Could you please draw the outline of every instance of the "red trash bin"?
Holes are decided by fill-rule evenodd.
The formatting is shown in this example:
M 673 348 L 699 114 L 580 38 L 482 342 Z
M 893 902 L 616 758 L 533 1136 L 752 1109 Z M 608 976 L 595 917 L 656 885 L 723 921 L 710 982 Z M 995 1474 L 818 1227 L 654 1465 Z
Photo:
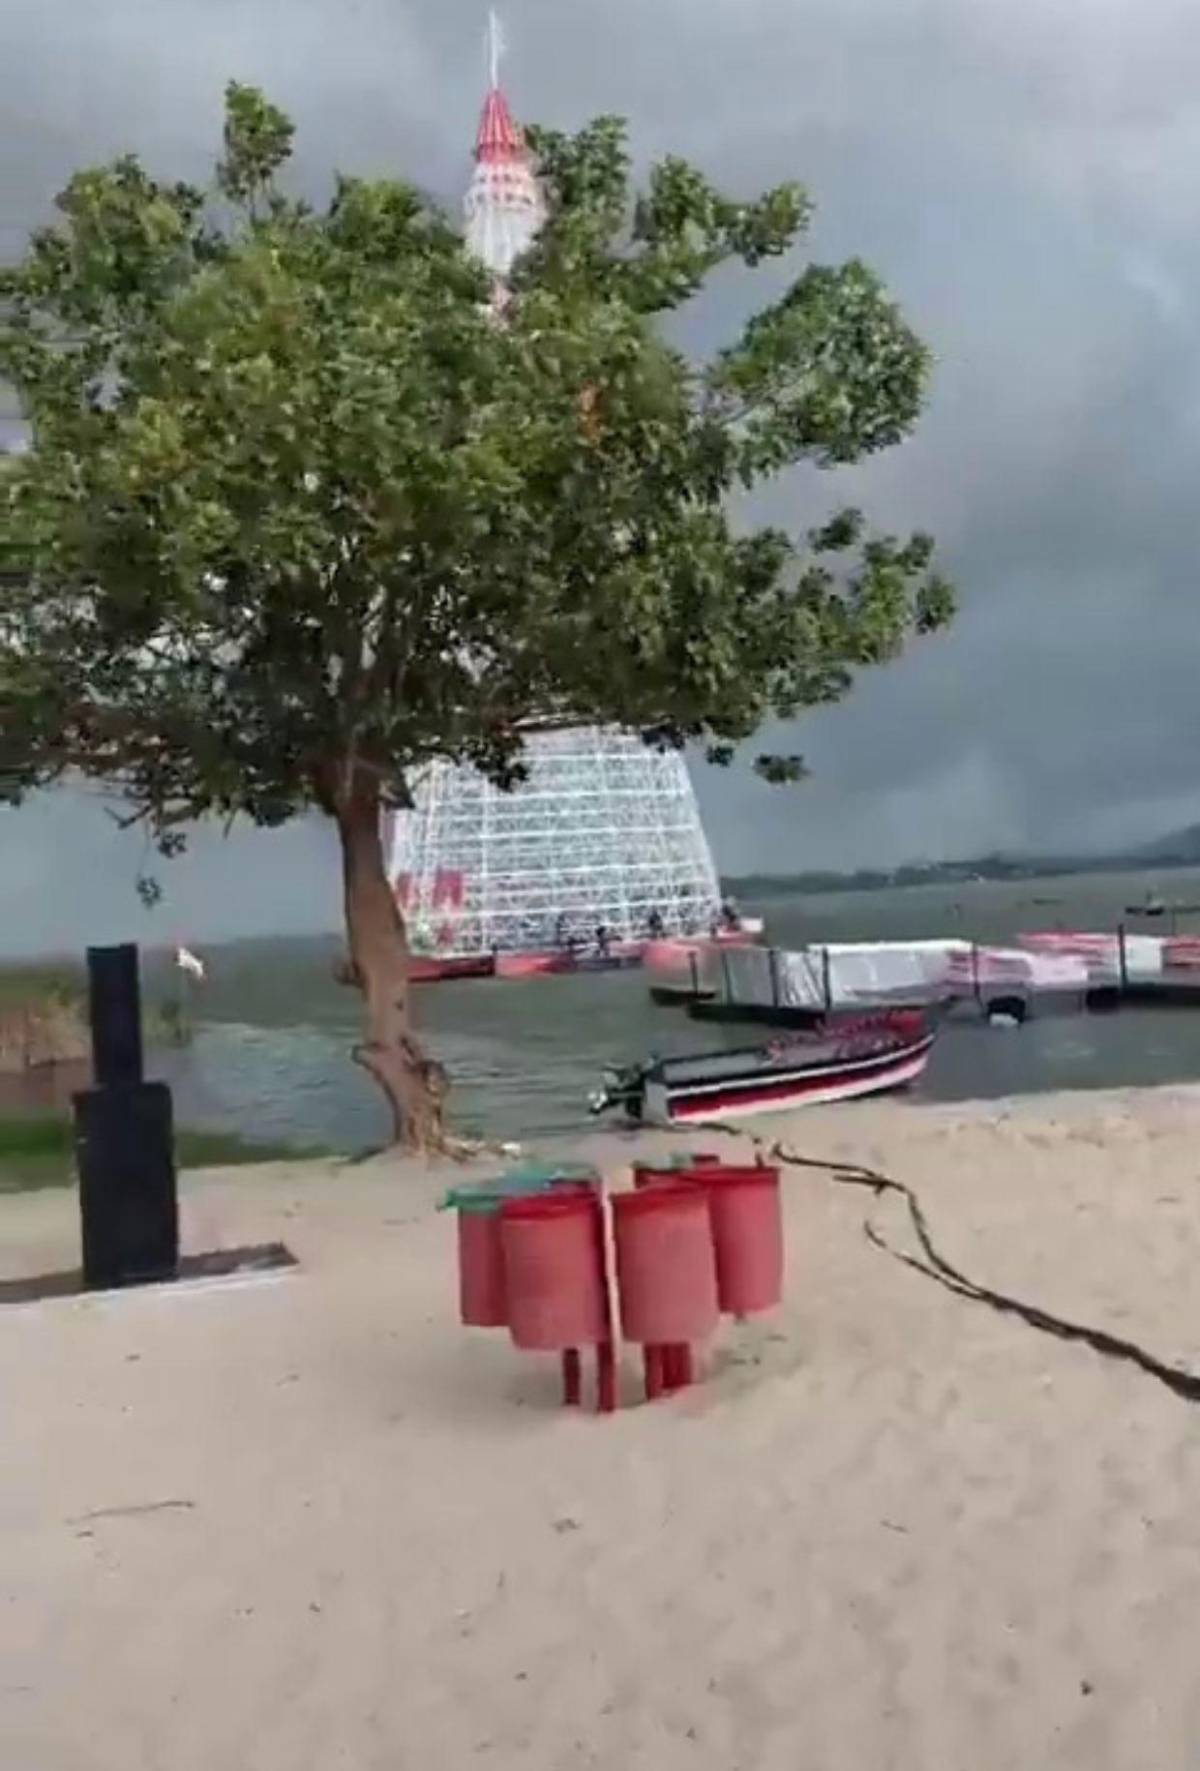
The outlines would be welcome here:
M 646 1187 L 670 1185 L 678 1181 L 683 1170 L 670 1165 L 636 1164 L 631 1171 L 635 1189 L 640 1190 Z
M 509 1330 L 514 1344 L 527 1351 L 559 1351 L 604 1343 L 608 1337 L 607 1303 L 600 1222 L 601 1202 L 593 1186 L 564 1186 L 540 1195 L 509 1199 L 502 1205 L 499 1218 Z
M 720 1157 L 714 1153 L 690 1152 L 676 1157 L 668 1157 L 656 1162 L 634 1164 L 632 1172 L 635 1188 L 674 1182 L 694 1170 L 720 1164 Z
M 670 1391 L 688 1386 L 693 1381 L 691 1348 L 687 1343 L 671 1343 L 659 1347 L 646 1344 L 647 1394 L 655 1394 L 664 1389 Z M 691 1170 L 718 1163 L 720 1158 L 714 1153 L 689 1152 L 663 1158 L 661 1163 L 634 1164 L 632 1172 L 635 1189 L 675 1184 Z
M 675 1346 L 706 1340 L 715 1331 L 719 1319 L 715 1258 L 707 1195 L 703 1190 L 673 1177 L 671 1181 L 612 1197 L 616 1266 L 624 1338 L 656 1347 Z
M 494 1201 L 472 1208 L 459 1205 L 457 1216 L 459 1275 L 460 1319 L 464 1325 L 475 1327 L 502 1327 L 507 1325 L 508 1317 L 499 1207 Z
M 454 1209 L 457 1214 L 457 1230 L 460 1318 L 465 1326 L 490 1328 L 508 1325 L 503 1256 L 499 1214 L 505 1200 L 566 1188 L 588 1192 L 599 1185 L 598 1173 L 587 1165 L 569 1164 L 561 1168 L 535 1164 L 513 1169 L 484 1182 L 449 1190 L 438 1209 Z
M 720 1308 L 725 1313 L 742 1316 L 773 1309 L 781 1302 L 783 1289 L 784 1251 L 779 1168 L 762 1165 L 738 1167 L 723 1164 L 699 1166 L 680 1178 L 708 1196 L 715 1252 Z

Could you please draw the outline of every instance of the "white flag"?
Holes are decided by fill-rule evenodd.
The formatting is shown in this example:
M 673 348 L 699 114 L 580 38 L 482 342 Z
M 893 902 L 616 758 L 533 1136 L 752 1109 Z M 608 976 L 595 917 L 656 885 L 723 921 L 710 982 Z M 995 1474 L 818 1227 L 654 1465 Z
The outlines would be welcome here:
M 206 974 L 204 965 L 201 959 L 184 946 L 178 946 L 176 953 L 176 964 L 177 968 L 201 981 L 205 978 Z

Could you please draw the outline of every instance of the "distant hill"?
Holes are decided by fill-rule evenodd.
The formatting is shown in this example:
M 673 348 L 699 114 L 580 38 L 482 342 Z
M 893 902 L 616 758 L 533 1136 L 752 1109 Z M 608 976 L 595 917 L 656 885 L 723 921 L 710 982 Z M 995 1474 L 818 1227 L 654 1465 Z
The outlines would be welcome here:
M 1151 867 L 1160 868 L 1200 866 L 1200 824 L 1194 824 L 1139 847 L 1103 855 L 1009 855 L 998 853 L 958 861 L 909 863 L 894 869 L 861 869 L 847 874 L 833 871 L 808 871 L 792 875 L 755 874 L 726 877 L 724 883 L 732 894 L 759 898 L 777 893 L 811 893 L 892 889 L 925 885 L 1130 871 Z
M 1145 846 L 1137 852 L 1140 864 L 1200 864 L 1200 824 L 1193 824 Z

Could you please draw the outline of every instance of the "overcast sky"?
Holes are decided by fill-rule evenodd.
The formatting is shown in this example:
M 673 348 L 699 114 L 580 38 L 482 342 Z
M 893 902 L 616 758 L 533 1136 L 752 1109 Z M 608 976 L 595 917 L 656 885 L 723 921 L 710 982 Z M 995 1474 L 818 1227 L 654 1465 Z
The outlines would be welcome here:
M 802 474 L 772 489 L 763 508 L 799 526 L 833 503 L 859 499 L 881 524 L 933 529 L 963 598 L 955 630 L 862 682 L 843 707 L 806 718 L 788 739 L 815 771 L 804 788 L 772 791 L 735 775 L 698 770 L 696 780 L 720 865 L 727 871 L 857 865 L 1012 846 L 1104 846 L 1200 819 L 1200 603 L 1196 583 L 1200 385 L 1196 168 L 1200 161 L 1200 13 L 1191 0 L 609 0 L 507 0 L 505 83 L 521 116 L 572 128 L 600 110 L 628 114 L 638 156 L 682 151 L 739 193 L 791 176 L 808 182 L 819 208 L 806 253 L 827 260 L 860 253 L 881 270 L 938 357 L 933 399 L 917 438 L 864 470 L 832 477 Z M 222 87 L 230 76 L 263 84 L 298 122 L 298 177 L 315 193 L 330 169 L 406 175 L 455 202 L 464 187 L 484 71 L 482 5 L 437 0 L 44 0 L 4 9 L 0 256 L 13 257 L 74 166 L 134 149 L 162 175 L 204 178 L 219 133 Z M 94 805 L 62 796 L 0 818 L 0 949 L 33 948 L 145 929 L 131 892 L 141 853 Z M 164 876 L 169 898 L 155 924 L 194 936 L 330 925 L 336 913 L 336 869 L 325 831 L 301 826 L 277 834 L 207 835 Z M 695 318 L 696 342 L 723 337 L 785 273 L 725 282 Z

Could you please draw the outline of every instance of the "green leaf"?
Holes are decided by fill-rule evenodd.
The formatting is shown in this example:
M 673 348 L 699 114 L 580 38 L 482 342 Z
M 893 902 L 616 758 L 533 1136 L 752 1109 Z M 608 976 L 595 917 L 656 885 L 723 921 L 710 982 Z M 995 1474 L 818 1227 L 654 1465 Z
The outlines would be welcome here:
M 234 201 L 248 205 L 270 188 L 276 174 L 290 157 L 294 127 L 284 113 L 270 103 L 258 89 L 231 81 L 226 88 L 226 116 L 224 132 L 224 154 L 216 169 L 219 186 Z

